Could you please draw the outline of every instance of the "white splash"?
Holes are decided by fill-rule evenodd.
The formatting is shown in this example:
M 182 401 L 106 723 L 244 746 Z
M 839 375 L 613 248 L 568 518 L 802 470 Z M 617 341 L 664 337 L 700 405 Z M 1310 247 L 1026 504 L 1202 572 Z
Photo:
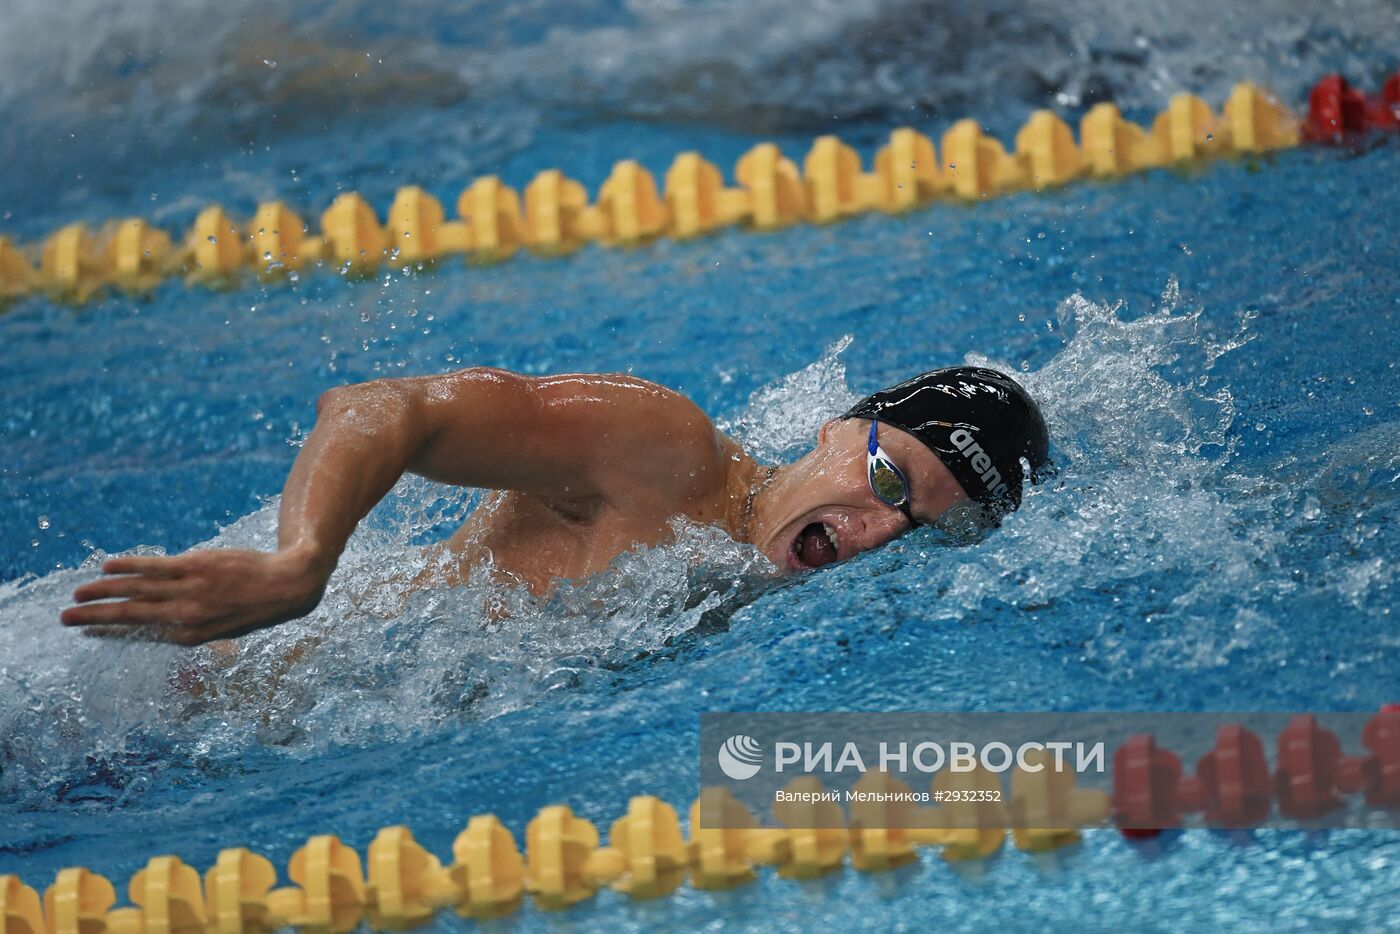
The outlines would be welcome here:
M 847 410 L 858 398 L 846 385 L 846 368 L 839 356 L 852 344 L 852 336 L 846 335 L 826 348 L 821 358 L 808 366 L 752 393 L 744 410 L 731 419 L 721 419 L 718 423 L 720 429 L 742 444 L 751 455 L 763 462 L 776 462 L 792 459 L 814 444 L 817 432 L 823 423 Z

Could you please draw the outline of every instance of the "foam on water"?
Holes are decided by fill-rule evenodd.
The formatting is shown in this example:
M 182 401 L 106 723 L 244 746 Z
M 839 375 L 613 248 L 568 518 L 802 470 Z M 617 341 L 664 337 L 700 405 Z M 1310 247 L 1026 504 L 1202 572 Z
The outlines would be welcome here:
M 745 600 L 771 565 L 751 547 L 737 545 L 717 529 L 676 521 L 674 544 L 623 554 L 607 571 L 540 599 L 481 565 L 458 587 L 412 584 L 445 560 L 410 542 L 424 524 L 424 507 L 452 497 L 428 482 L 412 478 L 398 485 L 388 512 L 409 512 L 417 520 L 389 525 L 368 522 L 354 536 L 320 606 L 306 618 L 239 639 L 186 651 L 132 641 L 78 638 L 54 625 L 75 584 L 90 578 L 106 555 L 98 551 L 79 569 L 0 585 L 0 680 L 18 689 L 0 702 L 0 737 L 6 738 L 0 787 L 61 781 L 72 771 L 148 749 L 152 740 L 227 755 L 246 743 L 313 749 L 335 744 L 376 742 L 445 721 L 493 716 L 534 702 L 549 691 L 578 686 L 656 650 Z M 275 549 L 276 500 L 200 547 Z
M 1117 306 L 1097 305 L 1077 295 L 1061 304 L 1060 327 L 1071 336 L 1059 356 L 1024 379 L 1032 393 L 1044 399 L 1059 473 L 1029 494 L 1015 522 L 987 541 L 975 560 L 948 571 L 942 614 L 967 614 L 991 601 L 1045 609 L 1074 592 L 1090 588 L 1114 600 L 1140 587 L 1157 594 L 1150 616 L 1162 635 L 1144 653 L 1126 654 L 1117 637 L 1101 625 L 1085 649 L 1090 657 L 1099 656 L 1111 677 L 1130 678 L 1152 663 L 1191 667 L 1217 665 L 1243 631 L 1269 624 L 1248 616 L 1245 608 L 1260 601 L 1259 588 L 1279 588 L 1278 552 L 1283 540 L 1278 529 L 1258 519 L 1281 490 L 1276 484 L 1230 471 L 1234 396 L 1211 376 L 1217 359 L 1248 341 L 1246 313 L 1237 332 L 1216 338 L 1202 330 L 1201 309 L 1183 310 L 1175 281 L 1171 281 L 1157 309 L 1134 320 L 1124 320 Z M 1231 634 L 1223 642 L 1215 635 L 1222 615 Z

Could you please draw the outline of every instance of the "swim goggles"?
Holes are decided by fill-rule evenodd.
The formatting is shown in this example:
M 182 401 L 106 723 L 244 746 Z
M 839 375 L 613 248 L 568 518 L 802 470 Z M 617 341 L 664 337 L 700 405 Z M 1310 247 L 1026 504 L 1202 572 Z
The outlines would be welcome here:
M 909 483 L 903 472 L 894 464 L 885 450 L 879 445 L 877 436 L 878 422 L 872 419 L 868 442 L 867 461 L 868 480 L 873 493 L 880 501 L 901 511 L 915 528 L 922 524 L 911 512 L 909 500 Z

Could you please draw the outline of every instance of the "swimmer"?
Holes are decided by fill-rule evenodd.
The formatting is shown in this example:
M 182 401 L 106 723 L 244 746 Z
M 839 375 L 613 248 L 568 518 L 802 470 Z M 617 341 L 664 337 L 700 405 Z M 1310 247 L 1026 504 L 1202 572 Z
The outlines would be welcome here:
M 441 376 L 381 380 L 331 389 L 319 398 L 314 428 L 295 461 L 281 496 L 277 552 L 206 548 L 171 557 L 117 557 L 103 563 L 104 577 L 79 587 L 62 623 L 190 645 L 234 637 L 303 616 L 316 608 L 352 531 L 406 471 L 449 484 L 502 491 L 494 508 L 475 510 L 446 544 L 458 576 L 486 557 L 540 594 L 559 580 L 587 578 L 630 549 L 671 540 L 673 516 L 716 526 L 760 550 L 781 574 L 806 572 L 878 547 L 913 528 L 972 513 L 992 524 L 1020 505 L 1023 486 L 1047 461 L 1047 432 L 1038 407 L 1013 379 L 993 370 L 963 366 L 933 371 L 869 396 L 819 429 L 815 450 L 788 466 L 761 465 L 727 437 L 689 399 L 654 383 L 623 375 L 526 376 L 492 368 L 472 368 Z

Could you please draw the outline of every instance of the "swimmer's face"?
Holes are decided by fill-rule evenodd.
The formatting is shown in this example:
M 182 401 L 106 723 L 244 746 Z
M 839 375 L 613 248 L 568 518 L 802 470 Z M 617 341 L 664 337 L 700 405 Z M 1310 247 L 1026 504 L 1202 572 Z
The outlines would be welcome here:
M 865 419 L 832 419 L 821 428 L 815 450 L 792 466 L 767 498 L 757 544 L 782 572 L 802 571 L 843 560 L 886 543 L 912 528 L 904 513 L 876 498 L 867 477 L 866 458 L 870 421 Z M 915 437 L 894 427 L 880 425 L 879 443 L 907 478 L 910 488 L 909 504 L 915 519 L 930 524 L 969 498 L 941 460 Z

